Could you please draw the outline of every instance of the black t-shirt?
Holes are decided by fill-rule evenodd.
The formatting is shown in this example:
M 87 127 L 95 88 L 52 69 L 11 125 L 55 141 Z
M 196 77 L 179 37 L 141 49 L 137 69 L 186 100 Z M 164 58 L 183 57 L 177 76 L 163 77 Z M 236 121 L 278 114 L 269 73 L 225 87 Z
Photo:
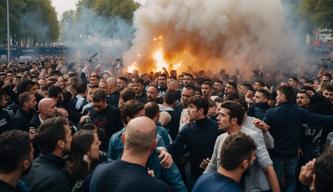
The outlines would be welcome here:
M 92 177 L 91 181 L 90 192 L 97 192 L 101 191 L 108 192 L 162 192 L 173 191 L 170 187 L 161 181 L 152 177 L 148 175 L 147 169 L 139 165 L 130 163 L 120 160 L 116 160 L 115 162 L 103 164 L 97 167 Z

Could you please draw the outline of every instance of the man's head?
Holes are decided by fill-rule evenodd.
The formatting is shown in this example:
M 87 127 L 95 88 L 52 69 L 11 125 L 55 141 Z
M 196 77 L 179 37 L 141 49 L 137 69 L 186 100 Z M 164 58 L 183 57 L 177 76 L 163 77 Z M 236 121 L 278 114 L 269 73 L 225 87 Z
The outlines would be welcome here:
M 132 119 L 136 117 L 143 116 L 144 116 L 144 105 L 140 102 L 136 100 L 130 100 L 125 103 L 123 108 L 121 112 L 121 114 L 122 122 L 126 125 Z
M 212 89 L 213 87 L 211 82 L 209 81 L 204 81 L 202 85 L 201 86 L 201 92 L 203 97 L 210 98 L 210 97 L 212 94 Z
M 253 89 L 251 85 L 246 83 L 244 83 L 240 85 L 238 90 L 239 94 L 245 96 L 248 92 L 249 91 L 253 91 Z
M 233 82 L 229 81 L 230 82 L 227 82 L 224 89 L 224 93 L 227 95 L 231 95 L 237 93 L 237 84 Z
M 72 137 L 70 128 L 66 119 L 62 117 L 53 117 L 55 118 L 50 118 L 45 121 L 40 125 L 38 134 L 37 139 L 39 145 L 42 153 L 52 153 L 61 156 L 64 152 L 68 152 L 70 150 L 70 146 Z
M 256 90 L 257 90 L 264 87 L 266 85 L 261 81 L 255 81 L 253 85 L 253 89 Z
M 133 85 L 133 89 L 134 89 L 136 95 L 142 94 L 142 93 L 144 90 L 144 80 L 140 78 L 134 78 L 132 81 Z
M 194 96 L 194 87 L 190 85 L 187 85 L 183 87 L 181 94 L 181 102 L 184 108 L 187 108 L 189 105 L 193 96 Z
M 106 81 L 100 81 L 98 86 L 99 90 L 101 90 L 107 93 L 108 91 L 108 86 Z
M 158 78 L 157 83 L 158 81 L 158 86 L 161 87 L 166 88 L 167 86 L 167 75 L 166 75 L 162 73 L 158 76 Z
M 0 137 L 0 175 L 4 174 L 4 175 L 13 173 L 19 170 L 20 176 L 28 171 L 31 165 L 33 158 L 33 147 L 30 140 L 28 133 L 18 130 L 10 130 L 12 131 L 7 131 L 1 134 Z
M 87 93 L 87 98 L 89 102 L 92 102 L 92 98 L 94 93 L 98 90 L 98 86 L 97 85 L 89 84 L 88 85 L 88 90 L 87 88 L 88 95 Z
M 323 96 L 327 98 L 332 104 L 333 102 L 333 84 L 330 84 L 326 86 L 323 91 Z
M 298 85 L 298 81 L 297 77 L 290 77 L 288 80 L 288 82 L 289 86 L 290 86 L 295 89 L 296 89 Z
M 178 80 L 173 79 L 169 79 L 168 83 L 167 84 L 167 90 L 170 91 L 178 91 L 180 86 L 180 85 L 178 81 Z
M 128 81 L 129 80 L 125 77 L 121 76 L 122 77 L 118 77 L 116 81 L 117 81 L 117 86 L 119 90 L 122 90 L 127 87 Z
M 222 130 L 229 131 L 230 129 L 239 128 L 240 128 L 244 118 L 245 112 L 242 106 L 238 103 L 234 101 L 226 101 L 219 104 L 218 105 L 217 110 L 219 113 L 217 118 L 220 130 L 221 129 Z
M 144 105 L 145 116 L 149 117 L 151 119 L 156 123 L 158 122 L 160 114 L 160 112 L 158 104 L 154 102 L 149 102 Z
M 0 107 L 3 108 L 7 107 L 9 100 L 9 99 L 8 95 L 4 89 L 1 89 L 0 92 Z
M 223 82 L 220 80 L 216 80 L 214 83 L 213 88 L 216 94 L 221 94 L 223 91 Z
M 177 102 L 177 96 L 176 92 L 172 91 L 167 91 L 163 97 L 163 101 L 165 105 L 167 105 L 171 107 L 175 107 Z
M 301 91 L 298 91 L 296 98 L 296 102 L 298 106 L 303 107 L 307 107 L 310 103 L 310 97 L 307 92 L 308 91 L 303 90 L 299 90 Z
M 158 96 L 158 89 L 157 87 L 153 85 L 149 85 L 149 86 L 146 92 L 147 94 L 147 100 L 150 101 L 156 101 L 156 100 Z
M 77 93 L 83 95 L 84 97 L 87 93 L 87 84 L 83 83 L 81 83 L 77 85 L 76 89 Z
M 111 77 L 106 80 L 106 81 L 108 85 L 108 92 L 111 93 L 115 92 L 117 89 L 117 82 L 116 78 L 112 77 Z
M 207 115 L 209 107 L 209 101 L 207 98 L 197 97 L 199 96 L 196 96 L 192 97 L 188 110 L 190 120 L 197 120 L 205 118 Z
M 262 89 L 258 89 L 255 93 L 254 97 L 254 101 L 256 104 L 261 103 L 267 103 L 270 96 L 270 94 L 266 89 L 260 88 Z
M 43 98 L 38 104 L 38 109 L 40 113 L 41 116 L 44 120 L 48 118 L 54 117 L 56 112 L 56 104 L 57 104 L 53 99 L 49 98 Z
M 184 73 L 183 77 L 183 81 L 182 82 L 183 86 L 186 86 L 192 84 L 193 76 L 192 74 L 188 73 Z
M 220 155 L 221 159 L 220 162 L 220 166 L 224 169 L 230 171 L 228 172 L 239 171 L 243 174 L 245 172 L 249 170 L 252 166 L 256 158 L 255 155 L 256 145 L 254 141 L 248 136 L 243 133 L 239 132 L 239 133 L 232 134 L 227 137 L 221 149 Z
M 34 94 L 35 93 L 29 92 L 24 92 L 19 95 L 19 103 L 20 105 L 24 110 L 31 111 L 35 110 L 37 102 L 36 103 L 36 98 Z
M 145 154 L 150 154 L 156 147 L 156 125 L 152 120 L 147 117 L 136 117 L 129 122 L 126 127 L 124 135 L 123 134 L 124 140 L 124 153 L 129 152 L 132 154 L 138 155 Z
M 98 85 L 99 83 L 100 78 L 97 73 L 96 74 L 95 72 L 91 74 L 89 78 L 89 83 L 91 84 Z
M 49 98 L 52 98 L 53 99 L 58 103 L 62 101 L 62 88 L 59 86 L 54 85 L 52 86 L 48 89 L 48 94 Z
M 277 90 L 277 94 L 276 99 L 278 105 L 282 104 L 286 102 L 293 102 L 294 100 L 294 91 L 292 87 L 288 85 L 284 85 L 280 86 Z
M 92 99 L 92 103 L 93 109 L 97 112 L 103 111 L 107 106 L 106 98 L 106 94 L 105 92 L 101 90 L 98 90 L 93 94 Z

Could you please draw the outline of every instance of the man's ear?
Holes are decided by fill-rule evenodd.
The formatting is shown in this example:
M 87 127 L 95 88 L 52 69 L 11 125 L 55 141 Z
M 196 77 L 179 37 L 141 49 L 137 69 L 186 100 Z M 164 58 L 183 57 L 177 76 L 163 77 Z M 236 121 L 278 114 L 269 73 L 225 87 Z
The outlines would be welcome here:
M 204 114 L 204 108 L 200 108 L 199 110 L 198 108 L 198 112 L 202 114 Z
M 65 147 L 65 142 L 62 140 L 58 140 L 57 143 L 57 147 L 61 149 L 64 149 Z
M 248 159 L 247 159 L 243 160 L 243 161 L 241 165 L 241 167 L 244 171 L 245 170 L 249 167 L 250 163 Z
M 30 167 L 32 162 L 27 159 L 25 159 L 22 163 L 22 165 L 24 169 L 25 170 L 26 170 Z
M 230 118 L 232 119 L 230 120 L 233 125 L 238 124 L 237 120 L 238 121 L 239 120 L 235 117 L 232 117 L 234 118 Z

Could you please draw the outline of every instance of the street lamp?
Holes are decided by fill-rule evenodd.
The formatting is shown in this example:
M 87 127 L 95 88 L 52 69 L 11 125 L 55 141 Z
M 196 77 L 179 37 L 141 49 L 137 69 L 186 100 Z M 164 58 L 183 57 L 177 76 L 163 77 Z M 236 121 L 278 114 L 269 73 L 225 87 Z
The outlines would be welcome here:
M 10 61 L 10 31 L 9 16 L 9 0 L 7 0 L 7 63 L 11 62 Z

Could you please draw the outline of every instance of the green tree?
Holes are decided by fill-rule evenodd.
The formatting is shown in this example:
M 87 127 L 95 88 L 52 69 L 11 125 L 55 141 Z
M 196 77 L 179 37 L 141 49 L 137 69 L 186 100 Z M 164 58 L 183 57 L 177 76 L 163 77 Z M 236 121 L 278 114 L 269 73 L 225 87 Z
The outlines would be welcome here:
M 303 21 L 307 23 L 309 29 L 314 29 L 319 27 L 324 28 L 333 28 L 333 1 L 331 0 L 302 0 L 301 2 L 300 0 L 299 10 L 300 16 L 305 20 Z

